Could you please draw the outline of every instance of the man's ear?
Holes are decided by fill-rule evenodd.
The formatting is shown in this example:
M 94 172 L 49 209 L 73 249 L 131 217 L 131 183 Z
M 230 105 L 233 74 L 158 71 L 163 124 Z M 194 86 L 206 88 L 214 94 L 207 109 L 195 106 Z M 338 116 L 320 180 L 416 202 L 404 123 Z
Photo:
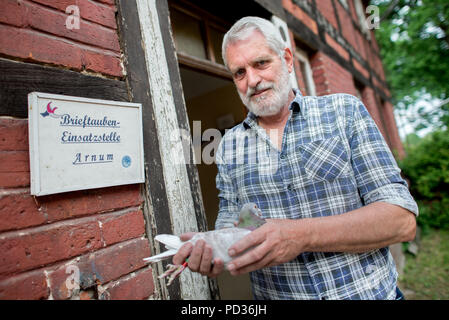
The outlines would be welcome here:
M 291 48 L 286 47 L 284 50 L 284 57 L 288 68 L 288 72 L 291 73 L 293 70 L 293 55 L 290 49 Z

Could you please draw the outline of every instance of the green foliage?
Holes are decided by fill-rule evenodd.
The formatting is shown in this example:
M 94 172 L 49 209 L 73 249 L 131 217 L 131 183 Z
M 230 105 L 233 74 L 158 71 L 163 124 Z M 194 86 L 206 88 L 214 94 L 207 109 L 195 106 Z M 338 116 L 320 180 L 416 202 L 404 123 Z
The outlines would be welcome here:
M 449 130 L 443 131 L 436 131 L 431 133 L 419 140 L 413 137 L 413 143 L 406 147 L 408 156 L 403 160 L 399 161 L 399 165 L 403 171 L 403 173 L 410 181 L 410 188 L 411 192 L 417 201 L 420 208 L 420 214 L 417 221 L 420 225 L 438 228 L 449 228 Z
M 437 98 L 445 101 L 449 96 L 449 0 L 402 0 L 398 1 L 382 0 L 371 0 L 372 4 L 379 6 L 380 16 L 384 18 L 376 32 L 376 37 L 381 49 L 381 53 L 387 78 L 391 91 L 394 104 L 396 108 L 408 109 L 420 99 L 431 100 Z M 416 111 L 420 127 L 424 127 L 434 124 L 436 118 L 442 128 L 449 125 L 449 104 L 429 112 L 418 107 Z

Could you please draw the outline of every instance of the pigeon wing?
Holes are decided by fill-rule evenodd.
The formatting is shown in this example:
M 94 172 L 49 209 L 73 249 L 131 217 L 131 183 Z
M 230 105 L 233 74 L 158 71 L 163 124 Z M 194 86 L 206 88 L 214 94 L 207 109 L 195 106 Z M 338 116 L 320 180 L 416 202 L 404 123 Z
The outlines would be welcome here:
M 160 234 L 155 237 L 155 240 L 163 244 L 164 244 L 167 249 L 173 249 L 178 250 L 183 244 L 183 243 L 178 236 L 167 234 Z

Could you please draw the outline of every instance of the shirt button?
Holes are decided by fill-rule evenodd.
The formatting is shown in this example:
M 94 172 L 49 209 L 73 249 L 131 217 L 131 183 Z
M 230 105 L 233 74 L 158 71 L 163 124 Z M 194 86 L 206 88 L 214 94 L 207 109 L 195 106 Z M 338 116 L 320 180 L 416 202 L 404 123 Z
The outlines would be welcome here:
M 293 188 L 291 184 L 287 186 L 287 190 L 289 191 L 292 191 L 293 189 Z
M 286 157 L 286 155 L 285 154 L 281 154 L 280 157 L 281 159 L 285 159 Z

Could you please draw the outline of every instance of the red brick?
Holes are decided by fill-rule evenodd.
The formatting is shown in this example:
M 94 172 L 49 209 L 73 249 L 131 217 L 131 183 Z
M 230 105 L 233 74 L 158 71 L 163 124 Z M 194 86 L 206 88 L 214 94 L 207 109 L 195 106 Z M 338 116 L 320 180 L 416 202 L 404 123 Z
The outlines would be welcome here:
M 320 0 L 315 2 L 319 11 L 331 24 L 337 31 L 338 29 L 338 25 L 334 8 L 332 4 L 332 0 Z
M 77 46 L 57 38 L 41 34 L 36 31 L 16 28 L 4 25 L 0 25 L 0 52 L 4 54 L 29 60 L 62 65 L 79 70 L 82 68 L 81 55 L 81 49 Z
M 140 192 L 140 185 L 125 185 L 99 189 L 84 190 L 67 193 L 44 196 L 37 199 L 41 209 L 47 216 L 49 222 L 91 214 L 111 211 L 117 209 L 138 206 L 143 202 Z
M 370 44 L 372 48 L 374 48 L 375 53 L 380 51 L 379 48 L 377 40 L 375 34 L 374 29 L 373 29 L 371 30 L 370 31 L 371 36 L 371 40 Z
M 325 36 L 326 41 L 328 45 L 330 45 L 333 49 L 337 51 L 338 54 L 346 60 L 349 60 L 349 54 L 346 49 L 345 49 L 330 36 L 326 33 Z
M 49 275 L 52 297 L 55 299 L 69 299 L 74 293 L 66 284 L 67 279 L 71 280 L 71 276 L 72 269 L 68 269 L 69 266 L 75 266 L 79 268 L 79 283 L 80 289 L 86 289 L 107 283 L 142 268 L 146 265 L 142 259 L 151 255 L 148 239 L 144 238 L 138 238 L 102 249 L 90 254 L 86 254 L 73 261 L 60 265 L 52 270 L 49 270 Z
M 369 79 L 369 73 L 359 62 L 354 59 L 353 60 L 352 59 L 353 63 L 353 64 L 356 69 L 366 78 Z
M 351 15 L 354 21 L 359 21 L 358 15 L 357 15 L 354 3 L 354 1 L 348 1 L 348 4 L 350 9 Z
M 336 93 L 346 93 L 355 95 L 356 91 L 352 75 L 345 69 L 332 59 L 326 55 L 320 52 L 319 52 L 313 56 L 311 61 L 314 79 L 316 85 L 317 95 L 320 95 Z
M 382 121 L 379 108 L 377 99 L 375 93 L 373 89 L 369 87 L 365 87 L 365 88 L 362 94 L 362 99 L 364 104 L 378 127 L 385 138 L 387 137 Z
M 355 86 L 353 80 L 353 76 L 345 69 L 333 60 L 328 57 L 326 65 L 328 69 L 328 75 L 329 87 L 332 93 L 346 93 L 356 95 L 356 91 Z
M 392 150 L 395 150 L 399 158 L 399 159 L 403 159 L 406 155 L 402 142 L 400 138 L 399 133 L 394 115 L 393 106 L 390 102 L 385 102 L 382 108 L 383 113 L 385 121 L 386 129 L 390 137 L 391 145 Z
M 102 25 L 113 29 L 117 29 L 117 26 L 115 16 L 116 10 L 115 6 L 108 6 L 98 3 L 87 0 L 60 0 L 56 1 L 52 0 L 32 0 L 33 2 L 40 3 L 45 5 L 59 10 L 65 12 L 67 7 L 71 5 L 78 5 L 80 10 L 80 15 L 82 19 L 85 19 Z
M 28 186 L 30 182 L 29 163 L 29 155 L 27 151 L 0 151 L 0 187 L 10 188 L 13 187 L 21 187 Z
M 26 6 L 27 10 L 22 11 L 27 14 L 28 25 L 34 29 L 43 31 L 55 35 L 75 40 L 84 43 L 120 52 L 118 37 L 116 30 L 112 30 L 93 23 L 80 20 L 80 29 L 68 29 L 66 26 L 66 21 L 69 15 L 65 13 L 48 8 L 41 5 L 31 3 L 27 3 Z
M 340 22 L 342 34 L 343 36 L 351 45 L 356 51 L 360 51 L 359 46 L 355 37 L 355 35 L 356 29 L 354 28 L 352 20 L 350 16 L 344 7 L 337 1 L 335 1 Z
M 378 55 L 374 55 L 375 57 L 376 66 L 375 70 L 374 70 L 382 81 L 385 81 L 385 76 L 384 71 L 383 64 L 379 56 Z M 385 86 L 381 85 L 381 89 L 382 88 Z
M 39 209 L 33 197 L 29 195 L 29 189 L 24 189 L 26 190 L 21 192 L 13 191 L 9 193 L 3 192 L 0 196 L 0 231 L 15 230 L 32 226 L 43 224 L 47 221 L 47 217 L 44 211 L 40 210 Z
M 98 189 L 85 190 L 33 198 L 29 193 L 29 189 L 14 191 L 4 191 L 0 196 L 0 231 L 13 230 L 45 224 L 71 218 L 110 211 L 130 207 L 136 207 L 142 204 L 143 199 L 141 198 L 139 185 L 129 185 Z
M 11 274 L 28 270 L 82 254 L 102 247 L 100 228 L 95 216 L 57 223 L 51 225 L 24 230 L 5 233 L 0 236 L 0 251 L 2 254 L 0 257 L 0 277 Z
M 31 300 L 44 299 L 48 298 L 49 294 L 49 290 L 47 286 L 46 278 L 43 270 L 37 270 L 22 274 L 0 281 L 0 300 Z
M 94 51 L 86 47 L 75 44 L 56 37 L 42 34 L 37 31 L 17 28 L 0 24 L 0 53 L 33 61 L 37 61 L 59 65 L 63 65 L 76 70 L 82 70 L 84 66 L 88 70 L 115 76 L 123 76 L 119 54 L 113 55 L 106 50 L 99 49 Z
M 115 0 L 95 0 L 93 1 L 98 2 L 110 5 L 115 5 Z
M 29 155 L 28 151 L 0 151 L 0 172 L 29 172 Z
M 139 211 L 134 211 L 122 213 L 116 213 L 103 216 L 98 220 L 101 222 L 102 234 L 105 245 L 109 245 L 115 243 L 140 236 L 145 233 L 145 224 L 142 211 L 138 210 Z
M 1 5 L 2 7 L 0 11 L 0 22 L 7 24 L 16 26 L 21 27 L 26 25 L 25 16 L 25 11 L 26 9 L 22 2 L 15 0 L 3 0 Z
M 134 273 L 129 276 L 123 278 L 109 284 L 101 288 L 101 292 L 99 292 L 99 299 L 104 300 L 140 300 L 145 299 L 149 297 L 153 294 L 154 290 L 153 276 L 151 268 L 146 268 L 141 271 Z
M 27 187 L 30 185 L 30 181 L 29 172 L 28 174 L 19 172 L 2 172 L 4 173 L 0 173 L 0 187 L 9 188 L 23 187 Z
M 356 44 L 357 44 L 356 50 L 362 57 L 364 56 L 363 52 L 364 54 L 363 42 L 366 37 L 358 30 L 360 29 L 354 29 L 354 33 L 353 37 Z M 364 58 L 362 59 L 367 59 L 365 58 Z
M 290 0 L 282 0 L 283 7 L 309 28 L 313 33 L 318 34 L 318 27 L 316 22 L 305 12 Z
M 29 146 L 28 139 L 28 119 L 15 119 L 0 117 L 0 151 L 28 151 Z
M 377 77 L 374 76 L 372 77 L 374 86 L 380 89 L 384 88 L 383 87 L 383 86 L 379 81 Z
M 123 76 L 123 71 L 120 58 L 117 56 L 112 55 L 105 51 L 99 52 L 84 50 L 83 52 L 82 59 L 83 65 L 86 70 L 103 73 L 119 77 Z

